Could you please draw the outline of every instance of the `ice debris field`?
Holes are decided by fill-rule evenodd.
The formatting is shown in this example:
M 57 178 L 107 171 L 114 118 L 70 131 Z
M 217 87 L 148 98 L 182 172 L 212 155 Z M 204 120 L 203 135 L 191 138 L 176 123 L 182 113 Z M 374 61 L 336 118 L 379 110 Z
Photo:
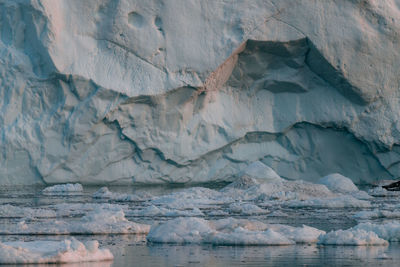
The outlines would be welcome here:
M 316 183 L 299 180 L 291 181 L 283 179 L 267 166 L 260 162 L 255 162 L 242 171 L 234 182 L 211 188 L 202 186 L 193 187 L 141 188 L 131 192 L 124 191 L 117 187 L 115 192 L 106 187 L 83 187 L 79 184 L 61 184 L 39 190 L 33 189 L 27 191 L 15 190 L 6 196 L 6 189 L 0 191 L 0 264 L 31 263 L 57 263 L 113 260 L 112 252 L 106 247 L 99 247 L 99 242 L 95 240 L 102 235 L 140 235 L 144 244 L 206 244 L 228 246 L 289 246 L 299 244 L 314 244 L 318 246 L 340 245 L 351 246 L 390 246 L 390 242 L 400 242 L 400 206 L 398 202 L 400 195 L 394 191 L 384 195 L 385 189 L 378 187 L 361 190 L 348 178 L 336 173 L 323 177 Z M 29 236 L 34 237 L 26 241 L 14 239 L 19 236 Z M 79 241 L 85 235 L 85 242 Z

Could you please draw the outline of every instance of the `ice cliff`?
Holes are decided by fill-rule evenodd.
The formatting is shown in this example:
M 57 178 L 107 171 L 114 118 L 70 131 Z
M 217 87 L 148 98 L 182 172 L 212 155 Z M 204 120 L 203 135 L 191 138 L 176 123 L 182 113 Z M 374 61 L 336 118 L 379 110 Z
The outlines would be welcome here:
M 400 176 L 400 74 L 400 0 L 346 0 L 330 1 L 308 0 L 249 0 L 243 1 L 185 0 L 0 0 L 0 184 L 24 184 L 74 182 L 99 184 L 110 183 L 204 182 L 230 180 L 252 162 L 261 161 L 285 178 L 315 181 L 330 173 L 340 173 L 358 182 L 369 182 L 381 179 L 393 179 Z

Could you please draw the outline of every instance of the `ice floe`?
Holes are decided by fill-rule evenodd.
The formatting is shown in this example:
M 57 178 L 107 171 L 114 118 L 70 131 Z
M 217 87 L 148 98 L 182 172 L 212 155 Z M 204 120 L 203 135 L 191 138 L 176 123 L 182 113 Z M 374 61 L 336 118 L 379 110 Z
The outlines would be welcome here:
M 302 243 L 317 242 L 319 235 L 326 233 L 313 227 L 304 226 L 298 228 L 285 225 L 268 225 L 257 221 L 241 220 L 231 218 L 212 221 L 208 221 L 201 218 L 179 218 L 167 222 L 152 226 L 152 227 L 147 237 L 147 241 L 159 243 L 208 243 L 222 245 L 289 245 L 297 243 Z
M 228 210 L 232 213 L 236 213 L 242 215 L 247 215 L 245 216 L 252 215 L 258 215 L 265 214 L 269 213 L 269 211 L 261 208 L 256 205 L 249 203 L 244 203 L 238 202 L 240 203 L 233 203 L 229 205 Z
M 376 209 L 374 210 L 368 210 L 360 211 L 354 214 L 353 217 L 353 218 L 362 220 L 373 219 L 384 218 L 391 219 L 400 218 L 400 209 L 399 211 L 395 211 L 381 210 Z
M 200 209 L 196 208 L 185 210 L 181 210 L 169 209 L 152 205 L 139 210 L 131 210 L 127 212 L 126 213 L 127 216 L 138 217 L 171 217 L 199 217 L 204 216 L 204 214 Z
M 71 263 L 95 261 L 102 261 L 113 260 L 113 254 L 107 249 L 100 249 L 98 241 L 90 241 L 85 243 L 85 244 L 73 238 L 62 241 L 51 241 L 11 242 L 0 243 L 0 264 L 24 264 L 57 263 Z
M 326 245 L 348 245 L 359 246 L 388 245 L 388 242 L 395 242 L 400 241 L 400 223 L 395 222 L 378 225 L 379 224 L 363 223 L 346 230 L 338 230 L 327 233 L 323 231 L 309 226 L 295 227 L 287 225 L 277 224 L 266 224 L 259 221 L 251 220 L 229 218 L 209 221 L 201 218 L 179 218 L 169 221 L 153 225 L 147 237 L 148 242 L 163 243 L 208 243 L 218 245 L 288 245 L 302 243 L 316 243 Z
M 334 209 L 343 208 L 367 208 L 371 207 L 371 203 L 369 201 L 361 200 L 355 198 L 350 195 L 341 195 L 341 196 L 326 198 L 314 198 L 301 201 L 289 201 L 285 204 L 289 207 L 294 208 L 310 207 L 315 208 L 336 208 Z
M 73 184 L 67 183 L 69 184 L 60 184 L 48 187 L 47 187 L 44 189 L 43 189 L 42 193 L 48 195 L 68 194 L 78 194 L 82 192 L 83 192 L 83 188 L 81 184 L 77 183 Z
M 332 231 L 324 235 L 321 235 L 318 242 L 319 244 L 330 245 L 351 245 L 358 246 L 379 245 L 388 245 L 388 241 L 385 240 L 379 237 L 376 233 L 371 231 L 367 231 L 363 229 L 349 229 L 347 230 L 342 230 Z
M 111 192 L 107 187 L 102 187 L 97 191 L 93 194 L 93 198 L 103 199 L 107 199 L 119 202 L 128 202 L 145 201 L 151 198 L 151 195 L 146 193 L 141 193 L 136 195 L 132 194 L 120 193 Z
M 133 222 L 126 219 L 122 208 L 106 209 L 102 207 L 98 207 L 81 218 L 76 220 L 60 220 L 37 222 L 38 221 L 23 220 L 15 225 L 7 225 L 4 229 L 0 229 L 0 234 L 38 234 L 45 235 L 68 234 L 147 234 L 151 226 Z
M 167 195 L 156 197 L 151 201 L 152 204 L 157 205 L 162 205 L 168 207 L 168 208 L 181 209 L 199 208 L 208 206 L 213 205 L 217 205 L 228 204 L 236 201 L 230 196 L 222 193 L 218 191 L 202 187 L 192 187 L 184 190 Z
M 400 196 L 400 191 L 389 191 L 381 187 L 375 187 L 371 189 L 367 192 L 372 196 L 377 197 L 393 197 Z
M 39 208 L 20 207 L 12 205 L 6 204 L 4 205 L 0 205 L 0 217 L 7 218 L 49 218 L 56 217 L 56 212 L 52 210 Z
M 396 221 L 394 222 L 390 222 L 381 224 L 377 224 L 369 222 L 361 223 L 352 228 L 357 229 L 362 229 L 362 230 L 374 232 L 381 238 L 391 242 L 399 242 L 400 240 L 400 222 Z

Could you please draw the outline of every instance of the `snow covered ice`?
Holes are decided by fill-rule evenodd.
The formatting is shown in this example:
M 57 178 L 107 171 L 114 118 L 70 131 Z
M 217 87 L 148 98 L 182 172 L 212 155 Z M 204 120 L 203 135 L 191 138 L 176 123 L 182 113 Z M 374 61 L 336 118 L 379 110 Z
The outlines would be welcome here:
M 98 241 L 91 241 L 84 244 L 73 238 L 58 242 L 56 241 L 39 241 L 23 242 L 19 241 L 15 242 L 8 242 L 0 243 L 0 264 L 28 264 L 51 263 L 71 263 L 113 260 L 113 254 L 107 249 L 100 249 Z
M 34 234 L 47 235 L 70 234 L 147 234 L 151 226 L 148 225 L 137 223 L 127 220 L 122 209 L 118 207 L 104 208 L 100 206 L 91 211 L 87 212 L 84 216 L 77 220 L 52 220 L 46 221 L 26 220 L 22 220 L 15 224 L 5 226 L 0 230 L 0 234 Z
M 82 192 L 83 190 L 83 188 L 81 184 L 77 183 L 75 184 L 60 184 L 51 186 L 44 189 L 42 190 L 43 194 L 53 195 L 60 194 L 78 194 Z

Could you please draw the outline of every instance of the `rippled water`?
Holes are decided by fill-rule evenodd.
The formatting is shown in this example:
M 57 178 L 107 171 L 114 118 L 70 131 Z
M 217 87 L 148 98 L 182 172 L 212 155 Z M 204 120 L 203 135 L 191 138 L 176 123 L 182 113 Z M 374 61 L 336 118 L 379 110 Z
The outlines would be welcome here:
M 230 266 L 347 266 L 400 266 L 400 244 L 392 243 L 387 247 L 382 246 L 370 247 L 336 246 L 303 245 L 281 246 L 228 246 L 194 245 L 151 244 L 146 242 L 145 236 L 137 235 L 80 235 L 75 237 L 81 241 L 98 240 L 101 246 L 109 248 L 116 258 L 111 262 L 70 264 L 62 266 Z M 268 223 L 279 223 L 297 226 L 305 224 L 325 231 L 350 228 L 358 223 L 351 216 L 358 209 L 329 209 L 289 208 L 282 206 L 269 206 L 268 210 L 272 212 L 277 211 L 282 212 L 285 216 L 260 215 L 250 217 Z M 100 187 L 85 187 L 83 194 L 70 196 L 46 196 L 41 193 L 42 187 L 9 187 L 0 189 L 0 205 L 9 204 L 14 206 L 51 209 L 52 205 L 59 203 L 109 203 L 122 204 L 118 202 L 93 199 L 92 194 Z M 109 187 L 110 191 L 125 193 L 149 192 L 153 195 L 161 195 L 182 190 L 181 186 L 169 187 Z M 62 240 L 67 236 L 28 235 L 0 235 L 0 241 Z M 399 204 L 399 197 L 392 198 L 376 198 L 371 201 L 374 207 L 380 207 L 389 204 Z M 157 221 L 170 219 L 163 217 L 126 217 L 130 220 L 150 224 Z M 0 217 L 0 229 L 8 225 L 18 223 L 22 218 Z M 122 203 L 132 209 L 137 209 L 146 204 L 141 202 Z M 221 218 L 221 216 L 214 216 L 207 213 L 208 207 L 203 209 L 206 219 L 212 219 Z M 74 220 L 81 216 L 77 214 L 63 219 Z M 249 218 L 240 214 L 228 215 L 240 218 Z M 212 207 L 213 210 L 224 209 L 224 205 Z M 42 221 L 51 221 L 55 218 L 43 218 Z

